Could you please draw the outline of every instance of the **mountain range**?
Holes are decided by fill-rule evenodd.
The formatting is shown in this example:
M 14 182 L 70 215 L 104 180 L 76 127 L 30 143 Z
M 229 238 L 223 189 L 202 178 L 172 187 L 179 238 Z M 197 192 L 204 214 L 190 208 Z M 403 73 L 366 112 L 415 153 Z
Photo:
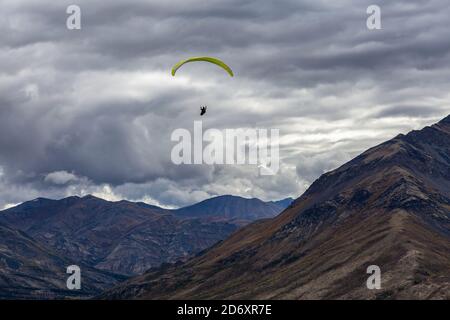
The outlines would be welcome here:
M 146 204 L 127 201 L 111 202 L 91 196 L 54 200 L 39 198 L 0 212 L 0 298 L 43 299 L 100 297 L 106 299 L 450 299 L 450 116 L 434 125 L 396 137 L 368 150 L 340 167 L 321 176 L 297 200 L 288 199 L 272 202 L 229 196 L 215 197 L 184 208 L 169 210 Z M 67 265 L 79 265 L 82 270 L 82 290 L 69 292 L 65 286 Z M 381 272 L 381 289 L 370 289 L 366 286 L 368 266 L 378 266 Z
M 169 210 L 146 204 L 127 201 L 110 202 L 90 195 L 83 197 L 74 196 L 58 200 L 39 198 L 0 212 L 0 288 L 2 292 L 0 298 L 29 297 L 33 298 L 76 297 L 96 294 L 131 275 L 141 274 L 148 269 L 167 263 L 187 259 L 230 235 L 242 225 L 259 218 L 266 218 L 276 215 L 284 209 L 283 205 L 276 205 L 272 202 L 229 196 L 216 197 L 203 201 L 202 205 L 176 210 Z M 66 267 L 72 264 L 82 266 L 84 289 L 75 293 L 67 291 L 65 282 L 67 278 Z M 224 212 L 230 213 L 227 202 L 232 203 L 237 211 L 228 217 Z M 247 206 L 248 202 L 258 202 L 258 207 Z
M 396 137 L 368 150 L 342 166 L 321 176 L 281 214 L 273 218 L 257 221 L 245 226 L 221 242 L 185 262 L 151 270 L 118 285 L 100 296 L 107 299 L 450 299 L 450 115 L 437 124 Z M 368 266 L 378 266 L 381 272 L 381 289 L 370 289 L 366 286 Z

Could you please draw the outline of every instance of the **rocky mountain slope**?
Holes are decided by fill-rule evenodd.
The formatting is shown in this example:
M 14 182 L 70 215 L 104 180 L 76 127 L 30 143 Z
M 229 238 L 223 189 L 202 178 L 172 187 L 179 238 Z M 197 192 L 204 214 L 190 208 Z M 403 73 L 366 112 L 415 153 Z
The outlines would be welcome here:
M 192 214 L 185 216 L 154 206 L 126 201 L 111 202 L 91 196 L 81 197 L 71 197 L 59 200 L 54 200 L 39 198 L 1 212 L 0 223 L 22 231 L 42 245 L 80 264 L 84 264 L 99 269 L 126 275 L 140 274 L 152 267 L 156 267 L 164 263 L 185 259 L 227 237 L 241 225 L 257 219 L 275 215 L 282 211 L 283 207 L 270 202 L 266 203 L 256 199 L 250 200 L 233 196 L 232 204 L 219 202 L 217 198 L 204 201 L 209 204 L 207 215 L 202 210 L 202 205 L 192 206 L 195 210 L 188 209 Z M 252 214 L 242 215 L 238 203 L 257 202 L 258 204 Z M 240 211 L 233 215 L 233 210 Z M 238 217 L 243 219 L 232 219 Z
M 77 197 L 66 198 L 61 200 L 37 199 L 4 211 L 0 215 L 0 222 L 22 231 L 43 245 L 68 258 L 80 264 L 84 264 L 96 268 L 126 275 L 142 273 L 149 268 L 160 265 L 165 262 L 172 262 L 198 252 L 223 239 L 237 229 L 236 225 L 225 222 L 207 222 L 196 220 L 180 220 L 166 210 L 144 206 L 127 201 L 111 202 L 91 196 L 81 198 Z
M 83 298 L 97 294 L 116 283 L 126 278 L 114 274 L 93 269 L 86 266 L 81 266 L 82 285 L 80 290 L 72 291 L 67 289 L 66 284 L 66 280 L 71 275 L 66 273 L 67 267 L 75 263 L 71 260 L 56 253 L 41 245 L 21 231 L 15 230 L 0 224 L 0 299 L 19 299 L 24 298 L 51 299 L 64 297 L 67 298 Z
M 224 241 L 185 263 L 151 271 L 128 281 L 105 293 L 103 298 L 152 299 L 385 299 L 450 299 L 450 116 L 433 126 L 401 135 L 369 150 L 337 169 L 323 175 L 299 198 L 281 214 L 274 218 L 253 223 L 243 228 Z M 366 287 L 367 269 L 372 264 L 381 268 L 381 289 L 370 290 Z

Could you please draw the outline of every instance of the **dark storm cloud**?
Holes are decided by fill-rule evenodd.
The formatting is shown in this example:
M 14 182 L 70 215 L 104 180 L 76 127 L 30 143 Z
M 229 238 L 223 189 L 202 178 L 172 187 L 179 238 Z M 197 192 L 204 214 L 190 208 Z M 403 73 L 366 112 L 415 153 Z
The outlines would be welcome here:
M 382 30 L 369 31 L 366 27 L 366 9 L 373 1 L 216 1 L 78 1 L 82 11 L 82 30 L 70 31 L 65 28 L 66 9 L 73 1 L 3 0 L 1 4 L 0 37 L 0 207 L 38 196 L 60 197 L 71 194 L 95 193 L 108 198 L 142 199 L 163 205 L 174 206 L 191 203 L 216 194 L 231 193 L 268 199 L 296 196 L 323 171 L 332 169 L 367 148 L 399 133 L 428 124 L 446 115 L 449 109 L 450 49 L 448 21 L 450 9 L 446 0 L 412 1 L 377 1 L 382 13 Z M 198 119 L 198 107 L 204 103 L 210 107 L 203 127 L 220 129 L 244 127 L 279 128 L 282 136 L 282 169 L 276 177 L 258 177 L 255 168 L 238 167 L 176 166 L 170 162 L 170 133 L 177 128 L 192 129 L 193 121 Z M 208 66 L 188 66 L 174 79 L 169 74 L 170 67 L 179 60 L 192 55 L 217 55 L 233 67 L 236 77 L 230 80 L 218 69 Z

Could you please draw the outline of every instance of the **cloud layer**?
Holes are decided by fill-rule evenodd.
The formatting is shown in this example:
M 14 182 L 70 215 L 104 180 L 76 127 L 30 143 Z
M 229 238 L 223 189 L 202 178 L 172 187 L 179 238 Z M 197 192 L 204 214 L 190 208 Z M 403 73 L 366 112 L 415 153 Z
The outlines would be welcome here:
M 378 1 L 382 15 L 382 30 L 366 29 L 366 9 L 373 1 L 282 1 L 246 0 L 242 1 L 190 0 L 164 2 L 138 0 L 78 1 L 82 14 L 82 30 L 66 29 L 66 9 L 72 1 L 2 0 L 1 5 L 0 67 L 0 208 L 39 196 L 54 197 L 92 193 L 111 199 L 141 200 L 165 206 L 185 205 L 214 195 L 227 193 L 273 199 L 299 195 L 319 174 L 338 166 L 370 146 L 397 135 L 430 124 L 449 113 L 450 51 L 448 20 L 450 9 L 446 0 L 428 0 Z M 204 128 L 279 128 L 281 137 L 281 170 L 277 176 L 259 176 L 256 166 L 175 166 L 170 162 L 171 132 L 177 128 L 193 129 L 193 120 L 199 120 L 199 106 L 207 104 L 209 113 L 202 119 Z M 200 64 L 185 65 L 174 78 L 170 74 L 170 67 L 180 59 L 197 55 L 218 56 L 233 68 L 236 77 L 230 78 L 218 68 Z

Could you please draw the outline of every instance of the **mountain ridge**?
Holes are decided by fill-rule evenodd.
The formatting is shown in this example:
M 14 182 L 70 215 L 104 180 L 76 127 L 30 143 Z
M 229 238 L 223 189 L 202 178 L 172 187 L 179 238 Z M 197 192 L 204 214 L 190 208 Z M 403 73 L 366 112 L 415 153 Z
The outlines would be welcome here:
M 248 223 L 254 220 L 272 217 L 276 215 L 286 208 L 294 200 L 291 198 L 287 198 L 277 201 L 263 201 L 257 198 L 246 198 L 230 195 L 222 195 L 207 199 L 189 206 L 178 209 L 172 210 L 173 213 L 179 216 L 188 218 L 192 217 L 201 218 L 208 218 L 216 220 L 240 220 Z

